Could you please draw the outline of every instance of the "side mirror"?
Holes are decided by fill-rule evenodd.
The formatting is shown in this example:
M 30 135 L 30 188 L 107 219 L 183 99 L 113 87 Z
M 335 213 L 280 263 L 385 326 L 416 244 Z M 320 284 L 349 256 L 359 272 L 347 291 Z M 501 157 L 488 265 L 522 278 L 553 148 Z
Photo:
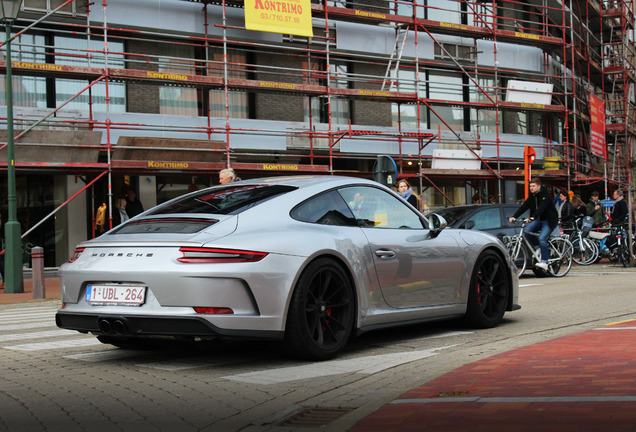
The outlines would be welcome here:
M 443 229 L 447 228 L 447 223 L 445 219 L 441 216 L 435 213 L 431 213 L 428 217 L 428 221 L 431 237 L 437 237 Z
M 467 221 L 464 226 L 465 229 L 469 229 L 469 230 L 474 228 L 475 224 L 475 222 L 471 220 L 472 221 Z

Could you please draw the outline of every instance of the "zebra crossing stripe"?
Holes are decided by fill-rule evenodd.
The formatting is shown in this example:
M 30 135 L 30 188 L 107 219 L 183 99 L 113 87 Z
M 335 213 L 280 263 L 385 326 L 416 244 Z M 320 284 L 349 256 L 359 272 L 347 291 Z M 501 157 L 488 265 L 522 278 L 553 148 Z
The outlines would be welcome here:
M 0 346 L 0 348 L 19 351 L 35 351 L 44 350 L 65 348 L 84 347 L 98 345 L 103 345 L 100 341 L 93 337 L 89 337 L 91 338 L 76 339 L 52 342 L 47 342 L 24 344 L 9 346 Z
M 31 307 L 9 308 L 1 310 L 0 311 L 0 315 L 2 315 L 6 313 L 11 313 L 18 312 L 20 313 L 36 311 L 56 311 L 61 307 L 58 305 L 53 305 L 55 306 L 35 307 Z
M 44 321 L 38 321 L 19 324 L 4 325 L 0 325 L 0 331 L 7 331 L 24 330 L 36 328 L 55 327 L 55 324 L 53 320 L 48 320 Z
M 18 341 L 22 340 L 44 338 L 50 337 L 67 336 L 72 334 L 67 330 L 58 329 L 60 330 L 39 331 L 41 332 L 24 333 L 0 335 L 0 342 Z
M 54 321 L 55 314 L 34 314 L 32 315 L 25 315 L 10 317 L 0 317 L 0 323 L 3 324 L 13 323 L 20 322 L 31 321 L 39 319 L 47 318 Z

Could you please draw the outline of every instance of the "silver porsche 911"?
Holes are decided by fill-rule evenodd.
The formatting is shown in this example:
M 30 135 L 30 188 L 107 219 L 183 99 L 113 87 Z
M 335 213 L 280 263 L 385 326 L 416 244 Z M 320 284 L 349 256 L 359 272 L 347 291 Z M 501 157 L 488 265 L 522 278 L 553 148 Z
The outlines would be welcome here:
M 319 360 L 334 357 L 354 334 L 382 327 L 463 316 L 472 327 L 487 328 L 499 324 L 505 312 L 518 309 L 518 278 L 505 248 L 495 237 L 476 231 L 445 229 L 445 220 L 433 214 L 428 220 L 388 188 L 369 180 L 330 176 L 259 178 L 192 192 L 151 209 L 95 239 L 80 244 L 70 260 L 59 268 L 63 304 L 55 316 L 58 327 L 93 333 L 104 343 L 130 347 L 149 338 L 168 337 L 202 340 L 217 338 L 261 338 L 281 341 L 282 348 L 296 357 Z

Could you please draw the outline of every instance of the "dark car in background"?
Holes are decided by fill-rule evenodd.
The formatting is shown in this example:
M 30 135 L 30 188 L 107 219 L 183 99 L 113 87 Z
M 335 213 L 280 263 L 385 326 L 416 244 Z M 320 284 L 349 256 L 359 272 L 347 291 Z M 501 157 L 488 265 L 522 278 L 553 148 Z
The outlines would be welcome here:
M 473 204 L 471 205 L 463 205 L 448 207 L 437 210 L 433 212 L 442 216 L 447 222 L 449 228 L 457 228 L 477 230 L 487 232 L 498 237 L 500 239 L 507 235 L 515 235 L 519 233 L 520 227 L 520 223 L 511 223 L 507 220 L 516 212 L 520 205 L 516 204 Z M 526 218 L 530 215 L 527 210 L 519 218 Z

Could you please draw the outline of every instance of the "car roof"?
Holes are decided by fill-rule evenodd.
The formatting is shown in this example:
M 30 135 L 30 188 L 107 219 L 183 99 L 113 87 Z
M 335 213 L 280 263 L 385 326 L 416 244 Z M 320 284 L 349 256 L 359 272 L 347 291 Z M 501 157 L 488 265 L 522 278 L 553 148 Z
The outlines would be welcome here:
M 444 208 L 439 210 L 464 209 L 475 209 L 491 207 L 519 207 L 521 204 L 501 203 L 488 203 L 484 204 L 469 204 L 453 206 L 444 207 Z
M 317 185 L 325 186 L 327 184 L 334 186 L 345 185 L 353 183 L 364 183 L 372 185 L 376 185 L 380 184 L 372 180 L 356 177 L 352 177 L 328 175 L 299 175 L 297 176 L 277 176 L 258 178 L 248 180 L 244 180 L 239 183 L 248 184 L 266 184 L 287 185 L 302 188 L 311 187 Z

